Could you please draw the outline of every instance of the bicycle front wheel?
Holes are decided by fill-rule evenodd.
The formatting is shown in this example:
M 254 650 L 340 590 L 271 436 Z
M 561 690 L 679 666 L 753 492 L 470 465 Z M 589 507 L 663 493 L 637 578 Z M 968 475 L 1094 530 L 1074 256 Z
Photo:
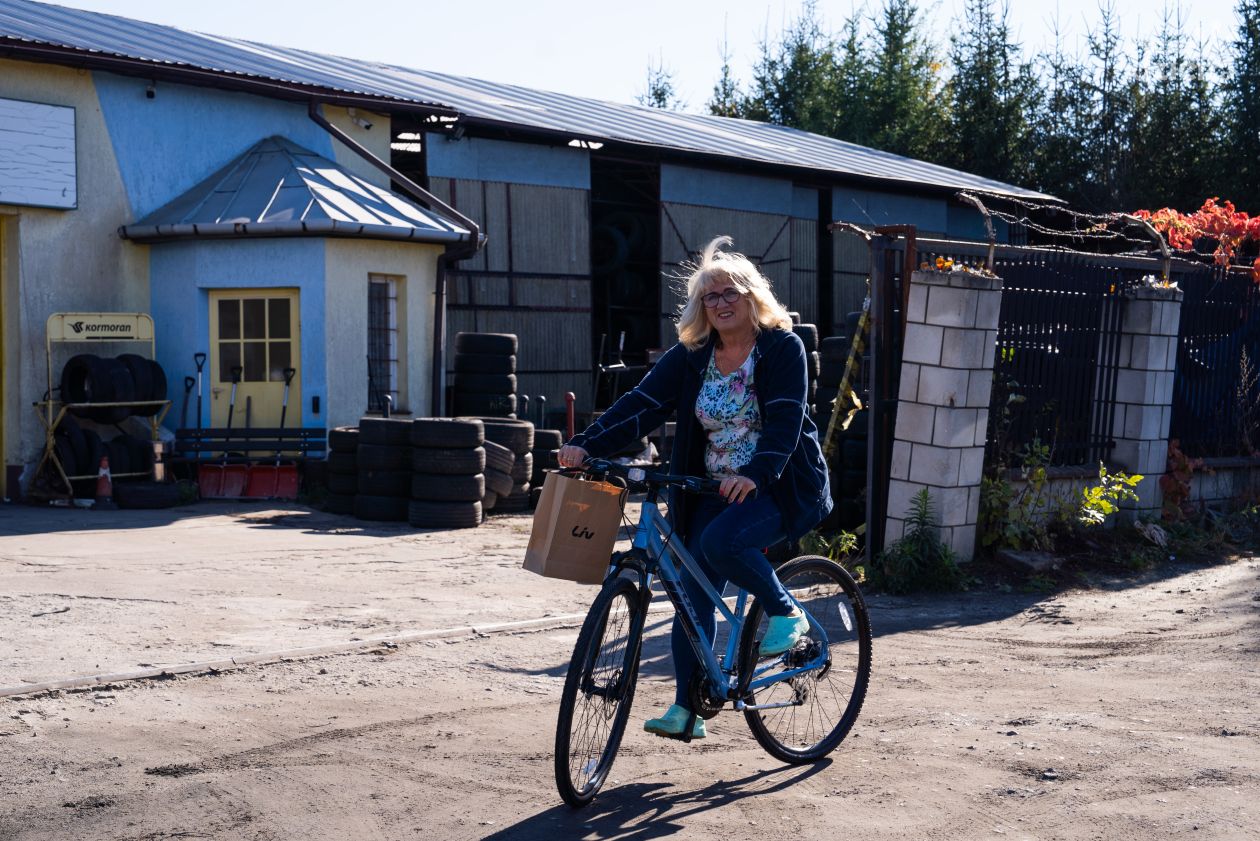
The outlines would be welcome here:
M 594 798 L 606 779 L 621 742 L 634 695 L 641 644 L 644 606 L 639 587 L 629 578 L 620 576 L 607 582 L 596 598 L 582 626 L 569 667 L 561 699 L 555 745 L 555 774 L 559 793 L 569 806 L 582 807 Z
M 777 570 L 782 585 L 806 609 L 811 621 L 809 631 L 791 652 L 758 662 L 757 649 L 766 629 L 767 619 L 760 605 L 753 602 L 740 638 L 739 673 L 746 688 L 753 679 L 773 678 L 775 674 L 822 659 L 819 667 L 794 677 L 745 691 L 745 702 L 762 708 L 745 710 L 745 718 L 755 738 L 768 753 L 782 761 L 795 764 L 816 761 L 827 755 L 845 738 L 856 720 L 864 700 L 870 676 L 872 644 L 869 617 L 857 584 L 843 567 L 821 556 L 800 556 Z

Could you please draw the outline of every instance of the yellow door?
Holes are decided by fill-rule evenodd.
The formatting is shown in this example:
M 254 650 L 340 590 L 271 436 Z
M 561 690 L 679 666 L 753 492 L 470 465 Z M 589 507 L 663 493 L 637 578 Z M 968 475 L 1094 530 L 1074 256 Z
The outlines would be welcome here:
M 302 411 L 298 306 L 299 298 L 297 289 L 252 289 L 248 290 L 218 290 L 210 292 L 210 426 L 227 427 L 232 391 L 233 369 L 240 369 L 232 421 L 232 428 L 280 426 L 286 369 L 297 369 L 290 383 L 285 427 L 300 427 Z

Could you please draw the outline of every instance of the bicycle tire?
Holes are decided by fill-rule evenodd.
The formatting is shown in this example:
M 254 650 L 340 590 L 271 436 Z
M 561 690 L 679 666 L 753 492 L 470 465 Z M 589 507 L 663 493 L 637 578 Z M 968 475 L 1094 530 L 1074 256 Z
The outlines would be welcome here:
M 872 647 L 869 614 L 855 580 L 842 566 L 822 556 L 803 556 L 786 563 L 777 573 L 785 588 L 797 598 L 811 616 L 811 634 L 822 621 L 829 641 L 829 660 L 826 666 L 797 678 L 771 684 L 754 693 L 742 692 L 746 701 L 761 704 L 782 702 L 804 694 L 802 704 L 767 710 L 744 710 L 745 718 L 756 740 L 772 757 L 793 765 L 817 761 L 833 751 L 850 731 L 861 710 L 870 678 Z M 757 663 L 756 648 L 764 631 L 764 614 L 756 600 L 749 609 L 739 643 L 739 675 L 746 688 Z M 793 651 L 804 653 L 813 639 L 807 632 L 806 641 Z M 824 707 L 834 701 L 841 707 L 833 713 Z M 773 658 L 786 664 L 793 654 Z
M 575 808 L 585 806 L 594 798 L 606 780 L 623 737 L 636 686 L 643 625 L 644 603 L 638 586 L 628 577 L 618 576 L 606 582 L 594 601 L 580 631 L 568 669 L 560 704 L 556 730 L 554 770 L 558 791 L 566 803 Z M 610 629 L 613 634 L 610 646 L 604 646 Z

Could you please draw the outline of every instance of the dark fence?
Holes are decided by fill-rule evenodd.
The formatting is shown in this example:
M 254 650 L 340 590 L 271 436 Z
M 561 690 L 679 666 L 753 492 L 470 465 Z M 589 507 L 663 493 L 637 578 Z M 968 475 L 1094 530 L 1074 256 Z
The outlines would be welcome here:
M 1250 455 L 1260 444 L 1260 395 L 1257 391 L 1254 371 L 1260 363 L 1260 290 L 1247 272 L 1227 272 L 1218 266 L 1176 264 L 1172 275 L 1184 293 L 1180 317 L 1180 330 L 1169 437 L 1180 441 L 1181 450 L 1194 457 Z
M 999 245 L 995 251 L 994 270 L 1004 281 L 994 369 L 995 380 L 990 410 L 987 461 L 995 458 L 1002 447 L 1015 453 L 1036 439 L 1051 447 L 1051 464 L 1062 466 L 1092 466 L 1106 459 L 1115 442 L 1112 433 L 1119 354 L 1123 291 L 1146 275 L 1161 271 L 1157 260 Z M 986 245 L 920 239 L 917 258 L 932 265 L 938 256 L 974 263 L 984 260 Z

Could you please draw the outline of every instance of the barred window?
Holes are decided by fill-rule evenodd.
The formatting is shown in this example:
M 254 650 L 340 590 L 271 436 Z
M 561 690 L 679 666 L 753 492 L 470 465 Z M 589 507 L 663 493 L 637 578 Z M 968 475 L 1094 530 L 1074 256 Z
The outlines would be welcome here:
M 368 412 L 384 412 L 385 396 L 389 395 L 394 410 L 401 408 L 399 377 L 399 366 L 401 338 L 399 327 L 399 293 L 402 279 L 395 276 L 373 274 L 369 276 L 368 325 Z

